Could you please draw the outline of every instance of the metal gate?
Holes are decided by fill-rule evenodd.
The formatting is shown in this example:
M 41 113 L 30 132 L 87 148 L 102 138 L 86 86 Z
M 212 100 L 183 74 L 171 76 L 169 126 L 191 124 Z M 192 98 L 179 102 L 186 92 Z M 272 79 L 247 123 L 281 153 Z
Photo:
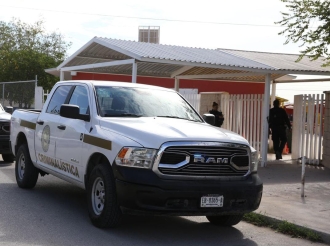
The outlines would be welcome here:
M 294 98 L 293 128 L 292 143 L 292 159 L 297 159 L 302 157 L 306 157 L 306 163 L 310 164 L 319 165 L 321 160 L 323 148 L 322 144 L 323 138 L 325 103 L 324 94 L 307 94 L 303 95 L 296 95 Z
M 182 94 L 182 95 L 191 105 L 192 106 L 194 107 L 197 112 L 199 112 L 200 108 L 200 94 Z
M 240 94 L 236 95 L 222 94 L 221 97 L 221 108 L 225 118 L 224 123 L 222 127 L 229 130 L 237 133 L 245 137 L 254 148 L 260 153 L 261 149 L 262 131 L 262 115 L 263 95 L 257 94 L 250 94 L 244 95 Z
M 198 113 L 200 109 L 200 99 L 201 97 L 199 93 L 198 95 L 198 89 L 193 88 L 191 89 L 180 89 L 179 92 L 195 109 Z

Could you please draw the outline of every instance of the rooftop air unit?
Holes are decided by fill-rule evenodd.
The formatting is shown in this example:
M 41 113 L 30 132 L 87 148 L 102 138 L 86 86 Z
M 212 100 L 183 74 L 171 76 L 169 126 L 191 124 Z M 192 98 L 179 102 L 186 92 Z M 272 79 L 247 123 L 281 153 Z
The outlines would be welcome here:
M 160 27 L 158 26 L 140 26 L 139 29 L 139 35 L 138 40 L 139 42 L 143 42 L 159 44 L 160 36 Z

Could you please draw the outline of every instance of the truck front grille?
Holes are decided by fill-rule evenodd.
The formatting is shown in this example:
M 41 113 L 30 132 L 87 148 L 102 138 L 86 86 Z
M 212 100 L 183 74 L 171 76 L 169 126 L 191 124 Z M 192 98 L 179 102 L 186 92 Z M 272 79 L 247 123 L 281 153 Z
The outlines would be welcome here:
M 176 164 L 181 162 L 185 160 L 186 158 L 186 156 L 182 154 L 170 152 L 164 152 L 161 159 L 161 163 L 172 164 Z
M 227 144 L 219 145 L 221 144 L 213 146 L 170 146 L 164 149 L 158 165 L 158 169 L 163 175 L 179 176 L 214 177 L 234 177 L 232 176 L 241 177 L 247 174 L 249 170 L 249 151 L 247 150 L 247 146 L 240 146 Z

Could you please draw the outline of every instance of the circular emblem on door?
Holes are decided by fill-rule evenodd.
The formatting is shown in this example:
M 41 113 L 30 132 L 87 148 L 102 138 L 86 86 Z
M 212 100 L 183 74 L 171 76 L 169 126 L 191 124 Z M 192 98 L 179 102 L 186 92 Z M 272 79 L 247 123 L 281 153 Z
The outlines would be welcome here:
M 42 149 L 45 151 L 43 152 L 47 152 L 49 148 L 50 140 L 50 128 L 47 124 L 42 131 L 41 141 Z

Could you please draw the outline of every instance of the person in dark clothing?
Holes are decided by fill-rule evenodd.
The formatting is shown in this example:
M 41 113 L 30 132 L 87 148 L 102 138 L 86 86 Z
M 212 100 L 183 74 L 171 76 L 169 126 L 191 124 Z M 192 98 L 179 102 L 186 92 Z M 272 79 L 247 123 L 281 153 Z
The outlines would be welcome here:
M 282 108 L 279 107 L 280 103 L 279 100 L 275 99 L 273 103 L 274 108 L 270 109 L 269 118 L 269 126 L 271 130 L 272 137 L 274 150 L 276 155 L 276 160 L 282 159 L 282 153 L 284 148 L 287 141 L 286 130 L 286 125 L 291 131 L 291 124 L 287 115 L 286 111 Z
M 219 127 L 223 124 L 224 118 L 224 117 L 221 111 L 218 111 L 218 104 L 215 102 L 213 102 L 212 106 L 212 110 L 209 111 L 209 113 L 214 115 L 215 117 L 215 126 Z

